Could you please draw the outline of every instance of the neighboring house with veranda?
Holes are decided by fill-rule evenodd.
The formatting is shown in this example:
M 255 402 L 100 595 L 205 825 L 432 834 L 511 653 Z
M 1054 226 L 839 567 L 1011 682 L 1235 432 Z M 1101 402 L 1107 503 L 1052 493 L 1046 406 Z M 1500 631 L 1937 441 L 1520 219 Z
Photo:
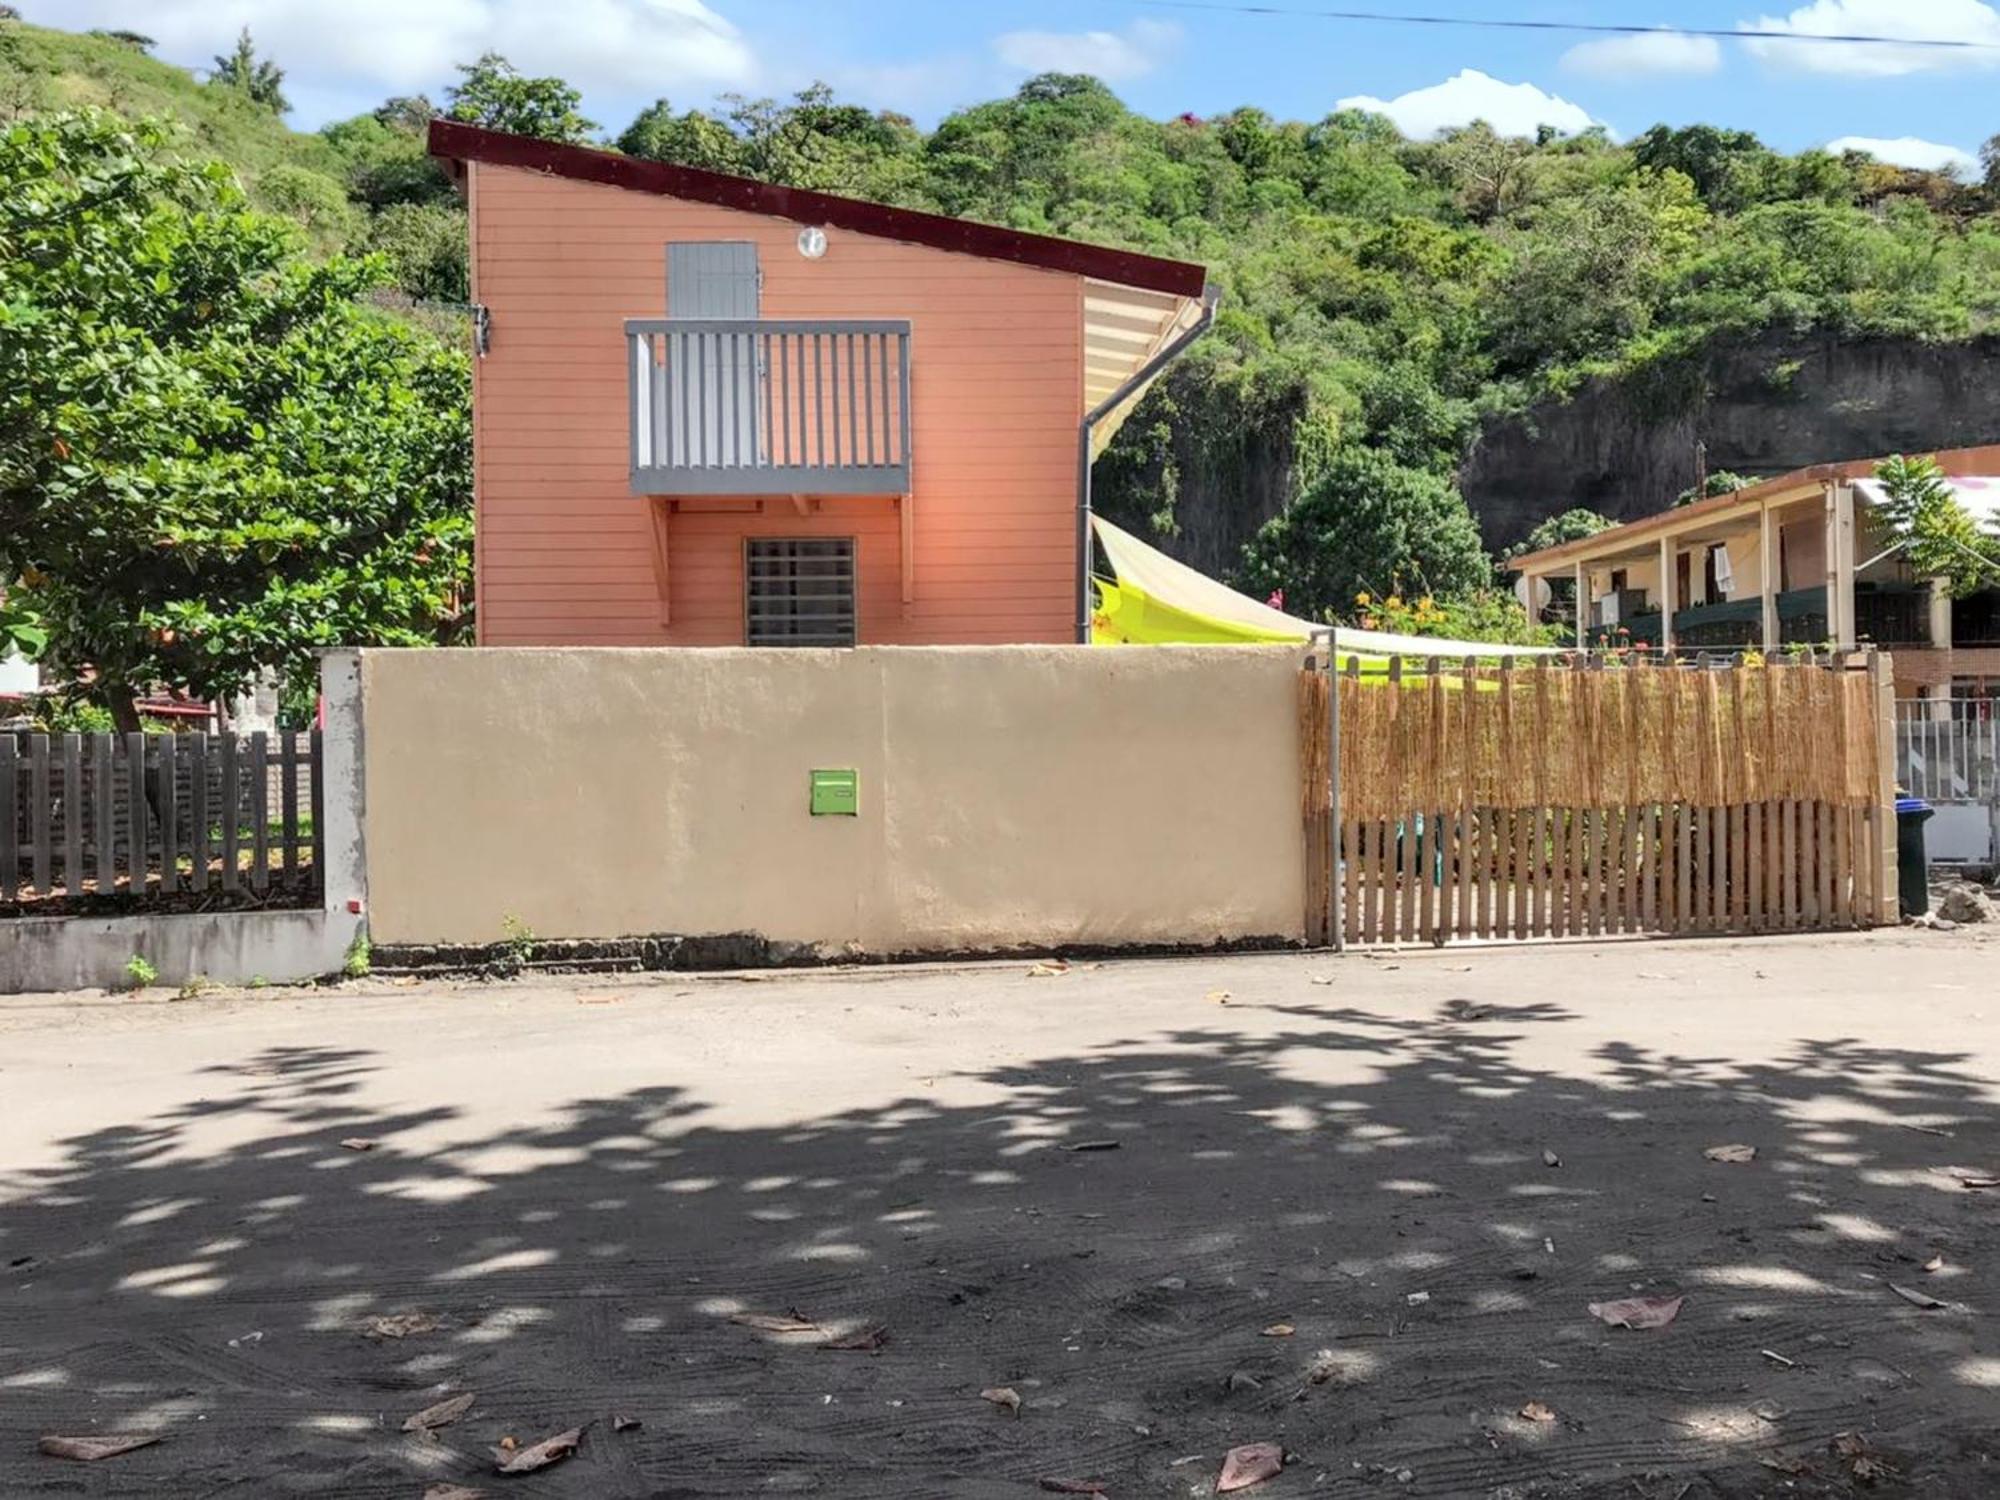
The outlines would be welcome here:
M 1508 565 L 1533 585 L 1567 580 L 1578 603 L 1575 621 L 1578 645 L 1623 643 L 1677 651 L 1779 650 L 1791 646 L 1881 647 L 1891 652 L 1898 697 L 1982 698 L 2000 695 L 2000 586 L 1952 598 L 1939 582 L 1915 574 L 1875 512 L 1881 489 L 1872 476 L 1879 459 L 1815 465 L 1666 511 L 1569 543 L 1520 556 Z M 1962 504 L 1985 525 L 2000 520 L 2000 444 L 1933 454 Z

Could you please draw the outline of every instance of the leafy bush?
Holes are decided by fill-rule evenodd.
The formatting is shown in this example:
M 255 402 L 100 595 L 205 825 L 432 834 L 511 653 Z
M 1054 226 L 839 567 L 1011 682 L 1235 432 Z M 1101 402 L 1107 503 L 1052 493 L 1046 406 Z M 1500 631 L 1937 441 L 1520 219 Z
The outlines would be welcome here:
M 1474 521 L 1457 489 L 1435 473 L 1403 467 L 1377 449 L 1347 448 L 1336 454 L 1312 486 L 1283 514 L 1266 524 L 1246 548 L 1239 580 L 1246 591 L 1260 597 L 1282 588 L 1289 612 L 1313 618 L 1350 618 L 1361 596 L 1430 595 L 1433 599 L 1469 594 L 1490 582 L 1491 570 Z
M 379 261 L 301 263 L 292 225 L 248 212 L 227 168 L 191 160 L 170 129 L 82 112 L 36 118 L 0 135 L 0 578 L 20 579 L 14 594 L 48 636 L 42 658 L 68 674 L 92 665 L 91 694 L 131 730 L 134 692 L 157 681 L 183 685 L 203 697 L 226 697 L 263 666 L 309 670 L 314 648 L 362 642 L 424 644 L 461 635 L 470 564 L 468 373 L 464 356 L 390 324 L 355 301 L 384 277 Z
M 373 217 L 362 240 L 365 247 L 387 258 L 395 286 L 410 296 L 422 299 L 463 303 L 469 295 L 468 243 L 465 214 L 454 206 L 420 202 L 402 202 L 389 205 Z

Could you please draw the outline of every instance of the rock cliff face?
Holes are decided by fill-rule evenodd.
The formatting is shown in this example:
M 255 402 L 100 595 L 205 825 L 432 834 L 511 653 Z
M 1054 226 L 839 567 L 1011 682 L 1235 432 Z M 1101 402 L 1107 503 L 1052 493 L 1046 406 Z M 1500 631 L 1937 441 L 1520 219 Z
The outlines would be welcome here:
M 1942 346 L 1907 340 L 1844 340 L 1831 335 L 1769 336 L 1713 350 L 1702 362 L 1621 380 L 1593 381 L 1568 401 L 1550 402 L 1485 427 L 1461 466 L 1459 481 L 1490 549 L 1497 554 L 1547 516 L 1578 506 L 1624 521 L 1665 509 L 1695 481 L 1695 441 L 1706 443 L 1708 468 L 1762 477 L 1815 463 L 2000 441 L 2000 337 Z M 1096 501 L 1107 516 L 1210 575 L 1226 577 L 1236 569 L 1244 542 L 1290 501 L 1296 458 L 1290 419 L 1247 425 L 1205 445 L 1196 444 L 1191 426 L 1148 407 L 1134 421 L 1150 428 L 1122 442 L 1097 468 Z M 1171 468 L 1176 535 L 1156 535 L 1147 522 Z
M 1679 380 L 1594 381 L 1569 401 L 1539 406 L 1522 417 L 1488 425 L 1460 471 L 1460 485 L 1494 552 L 1521 538 L 1543 517 L 1574 507 L 1591 508 L 1619 521 L 1663 510 L 1694 482 L 1696 441 L 1706 443 L 1708 468 L 1762 477 L 1815 463 L 2000 441 L 2000 337 L 1942 346 L 1903 340 L 1844 341 L 1826 334 L 1801 337 L 1771 336 L 1714 351 Z

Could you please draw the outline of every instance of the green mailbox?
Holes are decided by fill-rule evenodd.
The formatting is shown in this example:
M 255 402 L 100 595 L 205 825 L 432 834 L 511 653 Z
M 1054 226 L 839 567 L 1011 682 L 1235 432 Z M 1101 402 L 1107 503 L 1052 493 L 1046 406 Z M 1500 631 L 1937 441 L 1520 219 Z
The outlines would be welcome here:
M 815 769 L 810 772 L 810 813 L 814 816 L 858 816 L 858 772 L 853 768 L 842 769 Z

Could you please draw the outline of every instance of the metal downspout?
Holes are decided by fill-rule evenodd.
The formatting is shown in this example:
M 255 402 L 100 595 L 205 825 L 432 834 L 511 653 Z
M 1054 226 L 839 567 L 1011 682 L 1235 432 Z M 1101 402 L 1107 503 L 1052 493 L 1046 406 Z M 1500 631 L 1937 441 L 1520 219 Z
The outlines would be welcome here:
M 1089 645 L 1092 612 L 1091 565 L 1093 555 L 1091 438 L 1094 427 L 1133 392 L 1143 386 L 1211 326 L 1220 291 L 1211 286 L 1203 292 L 1201 311 L 1194 323 L 1151 358 L 1084 417 L 1079 430 L 1077 526 L 1076 643 Z

